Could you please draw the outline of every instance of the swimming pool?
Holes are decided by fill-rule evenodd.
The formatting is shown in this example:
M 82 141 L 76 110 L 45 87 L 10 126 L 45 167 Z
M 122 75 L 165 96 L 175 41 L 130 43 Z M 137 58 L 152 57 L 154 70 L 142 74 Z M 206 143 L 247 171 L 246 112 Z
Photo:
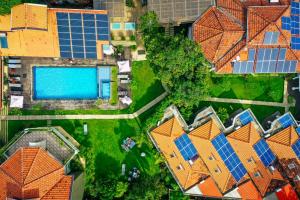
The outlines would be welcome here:
M 120 30 L 121 28 L 121 23 L 115 22 L 113 23 L 111 23 L 111 29 L 114 30 Z
M 100 85 L 99 90 L 100 97 L 103 99 L 109 99 L 110 97 L 110 85 L 110 78 L 111 68 L 109 67 L 99 67 L 98 70 L 98 77 Z
M 136 25 L 135 22 L 126 22 L 125 25 L 125 30 L 135 30 L 136 29 Z
M 33 99 L 38 100 L 70 100 L 93 99 L 97 99 L 99 96 L 98 86 L 97 69 L 96 67 L 33 67 Z

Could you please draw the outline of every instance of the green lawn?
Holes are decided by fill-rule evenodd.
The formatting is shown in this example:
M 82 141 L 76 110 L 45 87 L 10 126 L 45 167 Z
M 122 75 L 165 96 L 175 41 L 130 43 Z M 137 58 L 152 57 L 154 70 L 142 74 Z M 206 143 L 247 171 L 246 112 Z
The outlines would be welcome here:
M 159 80 L 155 78 L 155 75 L 147 61 L 137 61 L 132 63 L 132 82 L 131 86 L 132 94 L 132 98 L 133 102 L 129 108 L 122 110 L 102 110 L 98 109 L 80 110 L 45 110 L 41 109 L 25 110 L 12 111 L 8 114 L 15 115 L 13 114 L 26 115 L 53 115 L 58 114 L 56 115 L 71 114 L 119 114 L 132 113 L 136 111 L 153 100 L 164 92 L 164 88 Z M 117 97 L 117 93 L 113 91 L 117 90 L 117 85 L 113 83 L 112 87 L 113 93 L 112 98 L 112 102 L 115 102 Z M 113 67 L 112 74 L 115 77 L 117 74 Z
M 118 101 L 118 81 L 117 76 L 118 72 L 117 67 L 112 67 L 111 72 L 111 95 L 110 104 L 112 105 L 116 105 Z
M 225 98 L 241 99 L 254 100 L 277 102 L 282 102 L 283 98 L 284 77 L 282 76 L 251 75 L 243 76 L 235 75 L 223 76 L 217 75 L 213 75 L 211 79 L 210 95 L 214 97 Z
M 51 122 L 53 126 L 61 126 L 77 140 L 81 144 L 81 148 L 89 148 L 95 155 L 94 165 L 96 169 L 96 175 L 100 177 L 101 176 L 110 174 L 121 175 L 121 167 L 124 162 L 128 171 L 131 167 L 136 167 L 149 176 L 159 173 L 159 167 L 154 163 L 153 150 L 144 144 L 140 149 L 136 146 L 129 152 L 127 152 L 121 148 L 122 141 L 127 137 L 134 137 L 142 134 L 138 121 L 134 120 L 85 120 L 87 121 L 79 120 L 59 120 Z M 45 121 L 9 121 L 9 132 L 10 138 L 16 133 L 27 127 L 33 127 L 46 126 L 47 122 Z M 83 125 L 84 121 L 88 124 L 89 134 L 86 136 L 83 135 Z M 147 156 L 144 158 L 140 156 L 141 152 L 145 152 Z

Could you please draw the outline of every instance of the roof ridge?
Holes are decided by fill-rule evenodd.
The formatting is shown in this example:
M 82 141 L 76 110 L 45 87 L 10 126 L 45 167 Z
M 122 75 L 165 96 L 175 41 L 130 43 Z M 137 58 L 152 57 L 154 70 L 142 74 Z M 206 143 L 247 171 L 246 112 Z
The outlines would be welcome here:
M 47 194 L 52 191 L 52 190 L 56 185 L 57 187 L 57 184 L 64 178 L 68 176 L 65 175 L 61 177 L 59 181 L 55 184 L 54 185 L 54 186 L 49 189 L 43 196 L 39 197 L 41 199 Z
M 220 7 L 216 8 L 225 15 L 231 20 L 235 23 L 237 24 L 243 29 L 245 28 L 239 21 L 237 18 L 227 11 L 224 9 L 228 9 L 229 8 Z M 239 10 L 233 9 L 231 9 L 237 11 Z
M 23 180 L 23 184 L 25 185 L 25 181 L 27 178 L 32 169 L 33 163 L 34 163 L 37 156 L 40 151 L 40 149 L 39 147 L 37 152 L 38 153 L 36 153 L 34 158 L 30 166 L 30 168 L 27 173 L 26 177 L 23 179 L 25 180 L 21 179 Z M 22 164 L 23 166 L 23 162 L 22 160 Z M 22 165 L 22 169 L 23 171 L 23 167 Z M 23 147 L 22 150 L 23 152 Z M 22 158 L 23 160 L 23 155 Z M 23 173 L 22 174 L 23 176 Z
M 62 167 L 59 168 L 54 170 L 42 176 L 44 177 L 49 175 L 62 169 Z M 37 178 L 27 183 L 26 184 L 26 185 L 30 184 L 35 181 L 41 178 L 40 176 L 39 178 Z M 65 175 L 64 174 L 64 176 L 65 176 Z
M 38 150 L 35 155 L 33 161 L 32 161 L 30 166 L 30 170 L 28 170 L 27 174 L 24 179 L 24 183 L 22 184 L 24 184 L 27 177 L 31 169 L 31 167 L 33 164 L 37 156 L 40 151 L 41 148 L 38 148 Z M 22 165 L 22 169 L 23 171 L 23 167 Z M 22 161 L 22 163 L 23 163 L 23 162 Z M 23 176 L 23 173 L 22 174 Z M 22 178 L 22 180 L 23 180 L 23 179 Z
M 218 51 L 219 53 L 219 48 L 221 44 L 221 42 L 224 36 L 224 32 L 222 32 L 222 34 L 217 46 L 217 48 L 213 59 L 214 61 L 217 57 Z
M 17 183 L 19 187 L 22 187 L 22 184 L 19 182 L 12 176 L 4 170 L 1 168 L 0 167 L 0 171 L 1 171 L 7 176 L 13 180 L 16 182 L 14 183 Z

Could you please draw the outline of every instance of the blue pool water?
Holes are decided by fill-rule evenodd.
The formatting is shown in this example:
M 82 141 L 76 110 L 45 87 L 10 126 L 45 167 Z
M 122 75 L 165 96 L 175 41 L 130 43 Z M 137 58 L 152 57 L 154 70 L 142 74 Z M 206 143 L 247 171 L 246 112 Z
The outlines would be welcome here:
M 98 70 L 98 76 L 100 84 L 100 89 L 99 87 L 100 92 L 99 93 L 101 98 L 105 99 L 109 99 L 110 97 L 110 85 L 110 78 L 111 68 L 109 67 L 99 67 Z
M 121 23 L 120 23 L 114 22 L 116 23 L 111 23 L 111 29 L 114 30 L 120 30 L 121 28 Z
M 98 99 L 98 91 L 97 68 L 87 67 L 38 67 L 33 67 L 33 91 L 34 93 L 33 98 L 37 100 L 47 99 L 49 100 L 60 99 L 64 99 L 68 100 L 73 99 Z
M 126 23 L 125 24 L 125 30 L 135 30 L 136 28 L 136 24 L 133 22 L 128 22 Z

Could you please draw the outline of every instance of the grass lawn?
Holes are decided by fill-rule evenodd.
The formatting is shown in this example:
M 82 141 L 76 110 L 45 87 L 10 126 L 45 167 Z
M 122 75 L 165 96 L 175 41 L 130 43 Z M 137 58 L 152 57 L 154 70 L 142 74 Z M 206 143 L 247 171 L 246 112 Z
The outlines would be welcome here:
M 110 104 L 112 105 L 116 105 L 118 101 L 118 84 L 117 73 L 118 75 L 117 67 L 112 67 L 111 70 L 111 93 Z
M 129 170 L 133 167 L 137 167 L 144 173 L 150 176 L 159 173 L 159 167 L 154 163 L 153 150 L 146 145 L 143 145 L 140 149 L 136 146 L 129 152 L 127 152 L 121 148 L 122 141 L 127 137 L 134 137 L 141 134 L 141 130 L 138 121 L 134 120 L 85 120 L 87 121 L 79 120 L 58 120 L 56 121 L 52 121 L 52 126 L 61 126 L 69 133 L 80 143 L 81 147 L 90 148 L 95 155 L 94 165 L 96 169 L 96 175 L 100 177 L 104 175 L 112 174 L 119 175 L 121 174 L 121 167 L 123 163 L 126 164 L 126 169 Z M 27 127 L 33 127 L 46 126 L 47 121 L 9 121 L 9 132 L 10 138 L 16 133 Z M 89 134 L 86 136 L 83 135 L 83 125 L 84 121 L 88 124 Z M 147 156 L 143 158 L 140 156 L 141 152 L 145 152 Z
M 131 84 L 132 94 L 132 98 L 133 102 L 129 108 L 122 110 L 102 110 L 98 109 L 80 110 L 47 110 L 39 109 L 25 110 L 10 111 L 9 114 L 14 115 L 14 114 L 25 115 L 48 115 L 79 114 L 119 114 L 132 113 L 136 111 L 153 100 L 164 92 L 164 88 L 162 86 L 160 80 L 155 79 L 155 75 L 147 61 L 138 61 L 132 63 L 132 74 L 133 80 Z M 113 92 L 118 88 L 117 84 L 112 83 L 112 98 L 111 102 L 113 103 L 117 101 L 118 95 L 117 97 L 117 92 Z M 117 76 L 117 72 L 116 68 L 112 68 L 112 76 Z
M 257 75 L 253 76 L 253 75 L 242 76 L 236 75 L 223 76 L 217 75 L 213 75 L 211 79 L 210 95 L 213 97 L 226 98 L 241 99 L 254 100 L 276 102 L 283 102 L 284 76 Z

